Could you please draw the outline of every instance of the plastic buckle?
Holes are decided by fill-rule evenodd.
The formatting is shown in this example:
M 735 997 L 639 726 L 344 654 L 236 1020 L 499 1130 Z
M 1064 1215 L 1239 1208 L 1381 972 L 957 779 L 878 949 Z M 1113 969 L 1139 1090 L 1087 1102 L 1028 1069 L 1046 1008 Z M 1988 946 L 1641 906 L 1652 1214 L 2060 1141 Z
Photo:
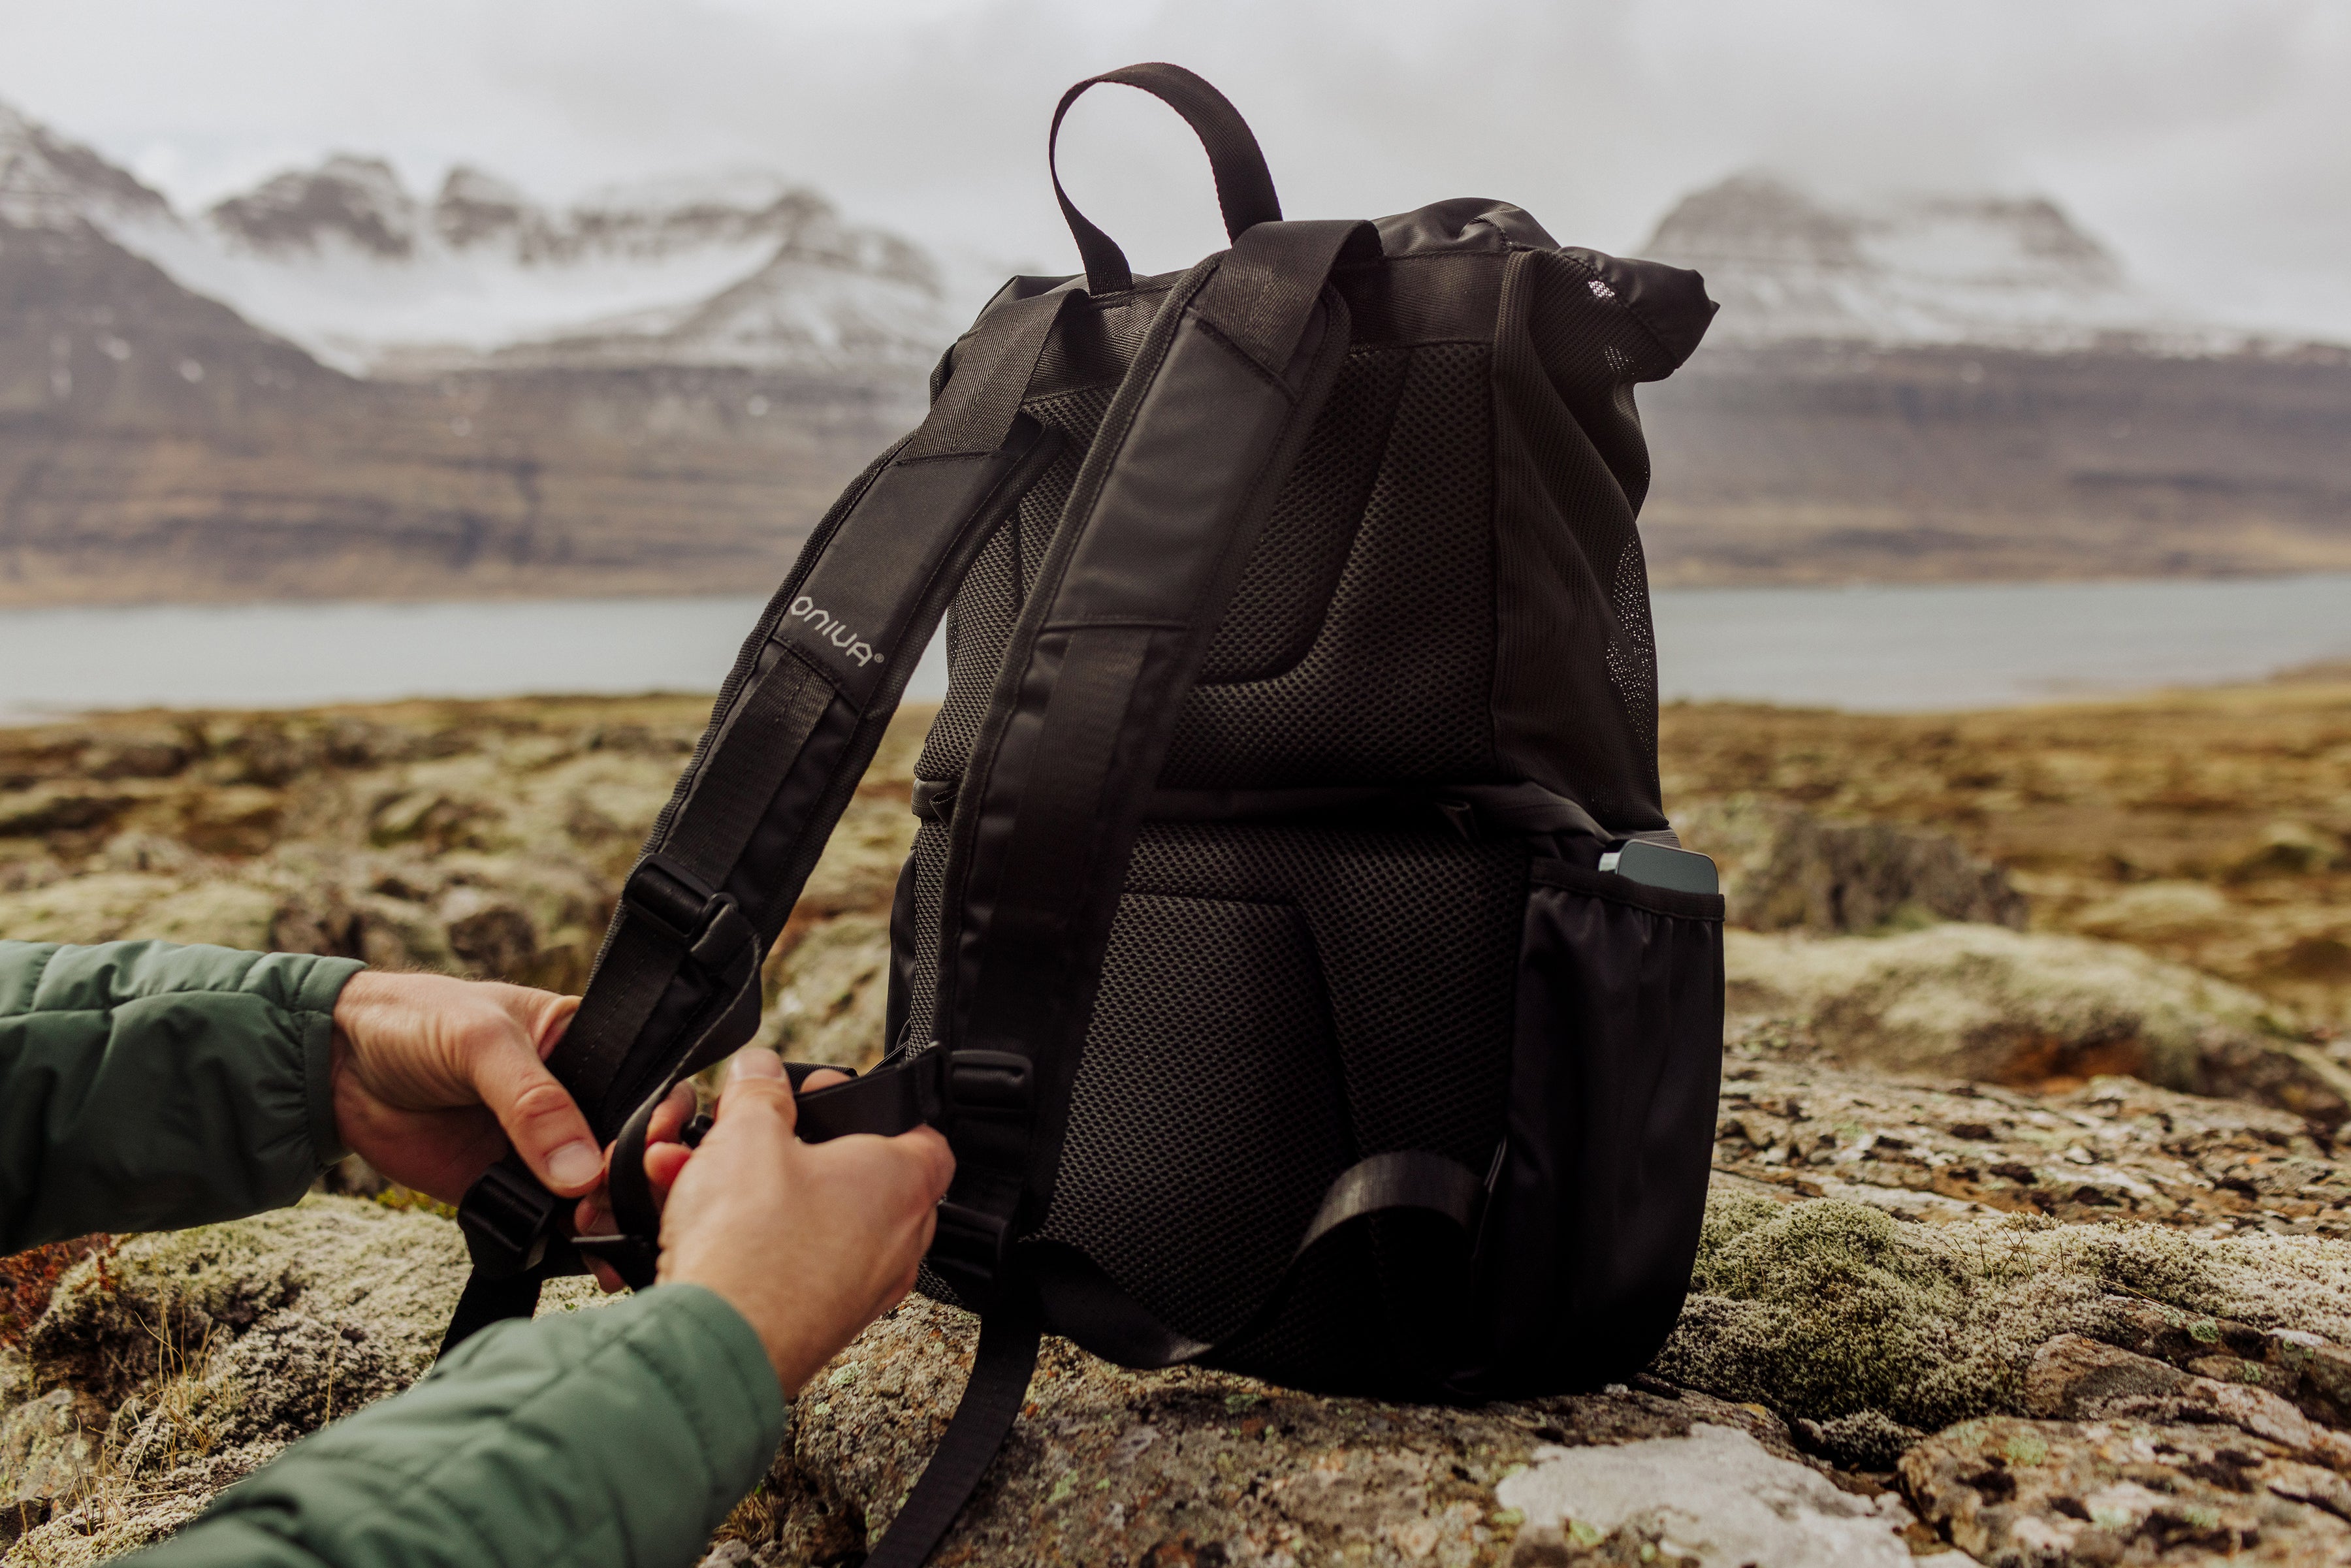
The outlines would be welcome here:
M 622 904 L 681 946 L 694 967 L 707 977 L 726 977 L 739 968 L 755 942 L 755 933 L 732 896 L 711 889 L 696 876 L 670 857 L 655 854 L 645 857 L 632 872 L 622 892 Z
M 960 1291 L 982 1298 L 991 1291 L 1003 1270 L 1010 1228 L 1009 1218 L 948 1200 L 937 1205 L 935 1229 L 927 1261 Z
M 457 1216 L 475 1269 L 489 1278 L 507 1277 L 537 1267 L 544 1259 L 551 1223 L 562 1201 L 550 1193 L 513 1155 L 493 1164 L 465 1195 Z
M 948 1133 L 959 1160 L 997 1168 L 1017 1180 L 1026 1174 L 1034 1120 L 1034 1075 L 1030 1058 L 1021 1053 L 968 1049 L 948 1052 L 943 1086 Z

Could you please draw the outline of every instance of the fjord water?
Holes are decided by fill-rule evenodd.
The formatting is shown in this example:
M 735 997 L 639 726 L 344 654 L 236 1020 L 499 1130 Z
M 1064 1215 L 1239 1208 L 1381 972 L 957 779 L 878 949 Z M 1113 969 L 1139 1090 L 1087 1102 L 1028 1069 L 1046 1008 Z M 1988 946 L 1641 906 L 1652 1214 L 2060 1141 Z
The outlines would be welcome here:
M 1655 601 L 1660 687 L 1667 699 L 1732 699 L 1876 711 L 1959 709 L 2256 678 L 2301 664 L 2351 657 L 2351 575 L 2252 580 L 1660 591 Z M 350 602 L 90 608 L 0 612 L 0 718 L 23 721 L 62 713 L 139 707 L 271 707 L 437 696 L 712 690 L 720 683 L 764 600 L 749 596 L 407 603 Z M 910 683 L 910 697 L 935 699 L 946 690 L 944 646 L 933 643 Z

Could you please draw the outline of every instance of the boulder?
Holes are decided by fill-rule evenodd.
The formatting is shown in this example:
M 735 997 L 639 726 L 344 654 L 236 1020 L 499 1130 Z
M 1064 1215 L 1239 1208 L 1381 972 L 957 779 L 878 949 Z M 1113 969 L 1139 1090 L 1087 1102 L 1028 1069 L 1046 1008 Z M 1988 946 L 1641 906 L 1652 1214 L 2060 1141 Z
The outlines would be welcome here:
M 1982 922 L 2022 930 L 2030 905 L 2001 868 L 1970 852 L 1949 833 L 1880 821 L 1825 819 L 1782 801 L 1741 795 L 1687 806 L 1676 820 L 1683 842 L 1718 860 L 1730 923 L 1759 930 L 1801 929 L 1819 933 L 1871 933 L 1940 921 Z
M 1989 925 L 1951 924 L 1874 939 L 1729 931 L 1726 936 L 1727 1004 L 1735 1028 L 1775 1021 L 1801 1030 L 1827 1058 L 1842 1063 L 2017 1086 L 2066 1087 L 2100 1074 L 2124 1073 L 2173 1088 L 2261 1100 L 2331 1125 L 2351 1114 L 2351 1066 L 2307 1035 L 2285 1009 L 2240 987 L 2123 945 L 2077 936 L 2011 931 Z
M 1751 1561 L 1900 1564 L 1908 1511 L 1885 1486 L 1843 1490 L 1823 1465 L 1794 1449 L 1782 1423 L 1762 1412 L 1662 1385 L 1463 1409 L 1315 1397 L 1214 1372 L 1124 1373 L 1057 1341 L 1050 1343 L 1022 1419 L 942 1552 L 942 1561 L 1264 1564 L 1349 1561 L 1384 1564 L 1686 1561 L 1729 1568 Z M 915 1298 L 887 1316 L 812 1383 L 794 1412 L 792 1435 L 765 1490 L 765 1508 L 740 1512 L 716 1562 L 780 1564 L 831 1561 L 865 1547 L 891 1520 L 944 1427 L 972 1357 L 977 1336 L 967 1314 Z

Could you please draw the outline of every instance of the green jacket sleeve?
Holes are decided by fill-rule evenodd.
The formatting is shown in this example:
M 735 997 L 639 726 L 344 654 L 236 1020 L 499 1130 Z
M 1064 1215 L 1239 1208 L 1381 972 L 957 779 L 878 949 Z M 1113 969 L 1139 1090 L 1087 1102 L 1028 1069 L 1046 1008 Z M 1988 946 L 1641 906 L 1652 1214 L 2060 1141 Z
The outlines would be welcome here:
M 784 1431 L 784 1408 L 775 1375 L 755 1332 L 735 1310 L 700 1286 L 660 1287 L 615 1306 L 484 1330 L 409 1392 L 374 1405 L 309 1437 L 222 1496 L 204 1517 L 137 1559 L 141 1568 L 422 1568 L 684 1567 L 695 1562 L 726 1513 L 766 1474 Z
M 135 941 L 86 946 L 0 942 L 0 1254 L 90 1231 L 172 1229 L 235 1218 L 295 1202 L 327 1161 L 338 1155 L 329 1090 L 331 1012 L 343 983 L 363 965 L 352 960 Z

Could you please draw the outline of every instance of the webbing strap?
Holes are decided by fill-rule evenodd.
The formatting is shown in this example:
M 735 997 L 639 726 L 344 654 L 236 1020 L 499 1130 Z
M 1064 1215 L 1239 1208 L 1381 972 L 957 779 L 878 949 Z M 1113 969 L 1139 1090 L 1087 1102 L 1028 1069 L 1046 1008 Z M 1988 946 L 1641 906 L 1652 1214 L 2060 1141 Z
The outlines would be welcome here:
M 1107 83 L 1133 86 L 1153 94 L 1177 110 L 1198 136 L 1208 156 L 1228 240 L 1237 240 L 1255 224 L 1281 220 L 1280 207 L 1267 164 L 1251 131 L 1235 107 L 1212 85 L 1185 68 L 1156 61 L 1130 66 L 1087 79 L 1068 89 L 1056 108 L 1049 132 L 1049 164 L 1057 200 L 1085 264 L 1089 290 L 1097 294 L 1127 289 L 1133 283 L 1127 258 L 1115 242 L 1081 214 L 1067 196 L 1057 173 L 1058 134 L 1069 108 L 1092 86 Z
M 1019 413 L 1019 402 L 1047 341 L 1077 293 L 1073 287 L 996 305 L 957 348 L 950 374 L 921 428 L 850 488 L 820 525 L 747 641 L 705 737 L 628 882 L 580 1009 L 549 1062 L 603 1140 L 632 1132 L 612 1184 L 631 1278 L 650 1278 L 655 1214 L 641 1172 L 643 1125 L 671 1084 L 746 1041 L 758 1026 L 759 967 L 880 740 L 920 653 L 979 549 L 1054 456 L 1058 437 Z M 549 1248 L 564 1207 L 511 1155 L 475 1186 L 459 1212 L 478 1273 L 516 1280 L 511 1290 L 468 1291 L 476 1307 L 528 1311 L 522 1281 L 576 1265 L 566 1247 Z M 453 1326 L 452 1344 L 478 1324 L 472 1311 Z
M 1042 1325 L 1033 1304 L 1005 1300 L 985 1315 L 973 1368 L 954 1416 L 904 1504 L 865 1560 L 865 1568 L 920 1568 L 943 1539 L 989 1467 L 1024 1405 L 1040 1349 Z
M 1468 1265 L 1487 1197 L 1484 1182 L 1466 1166 L 1447 1156 L 1427 1151 L 1395 1151 L 1368 1157 L 1341 1173 L 1332 1182 L 1273 1288 L 1242 1325 L 1214 1342 L 1198 1341 L 1168 1326 L 1077 1248 L 1056 1241 L 1023 1243 L 1019 1255 L 1038 1291 L 1047 1324 L 1092 1352 L 1123 1366 L 1150 1368 L 1193 1363 L 1244 1342 L 1277 1322 L 1310 1256 L 1344 1232 L 1374 1219 L 1410 1214 L 1443 1223 L 1459 1243 L 1458 1263 Z M 1442 1334 L 1414 1335 L 1440 1361 L 1450 1348 Z
M 528 1318 L 535 1313 L 541 1290 L 542 1274 L 536 1270 L 501 1277 L 475 1270 L 468 1278 L 435 1358 L 444 1355 L 478 1331 L 506 1319 Z

